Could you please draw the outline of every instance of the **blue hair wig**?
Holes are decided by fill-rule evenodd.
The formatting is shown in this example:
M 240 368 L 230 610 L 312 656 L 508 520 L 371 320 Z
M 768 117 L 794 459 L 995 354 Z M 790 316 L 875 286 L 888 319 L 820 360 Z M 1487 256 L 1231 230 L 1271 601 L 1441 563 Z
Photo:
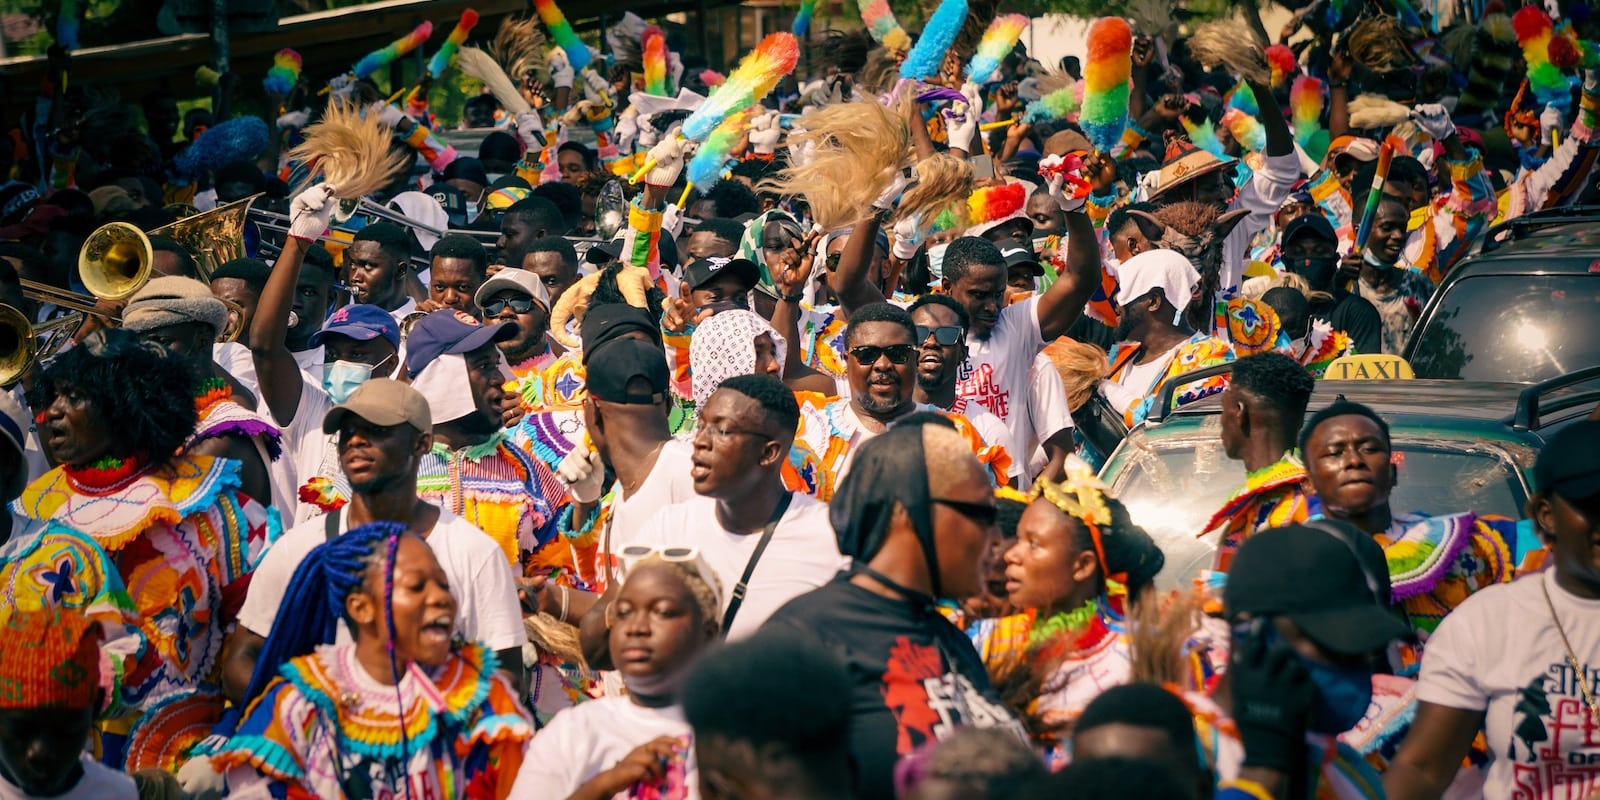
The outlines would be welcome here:
M 268 130 L 266 122 L 255 116 L 240 116 L 210 127 L 174 159 L 176 167 L 185 177 L 198 178 L 204 171 L 214 171 L 233 161 L 254 159 L 268 144 Z

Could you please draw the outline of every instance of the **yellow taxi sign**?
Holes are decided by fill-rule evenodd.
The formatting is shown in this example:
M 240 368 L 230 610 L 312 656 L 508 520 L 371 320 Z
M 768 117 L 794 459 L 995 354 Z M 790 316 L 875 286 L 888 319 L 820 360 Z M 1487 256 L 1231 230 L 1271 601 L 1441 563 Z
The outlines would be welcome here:
M 1408 380 L 1414 378 L 1414 373 L 1408 362 L 1399 356 L 1387 354 L 1360 354 L 1343 356 L 1331 362 L 1322 377 L 1331 380 Z

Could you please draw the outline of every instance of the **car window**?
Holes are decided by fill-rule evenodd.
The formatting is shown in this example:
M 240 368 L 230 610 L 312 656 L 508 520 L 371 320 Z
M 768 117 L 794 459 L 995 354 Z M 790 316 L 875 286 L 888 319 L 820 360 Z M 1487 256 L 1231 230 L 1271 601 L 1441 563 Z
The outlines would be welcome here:
M 1135 450 L 1115 475 L 1105 476 L 1135 522 L 1153 537 L 1166 555 L 1166 564 L 1156 582 L 1162 589 L 1184 585 L 1201 570 L 1210 568 L 1217 537 L 1197 538 L 1207 521 L 1245 481 L 1243 463 L 1225 458 L 1219 441 L 1169 440 Z M 1498 449 L 1462 443 L 1452 446 L 1397 437 L 1394 444 L 1401 461 L 1399 480 L 1390 500 L 1397 511 L 1445 514 L 1466 511 L 1520 518 L 1527 495 L 1514 465 Z
M 1489 275 L 1465 278 L 1448 287 L 1433 317 L 1418 333 L 1409 359 L 1417 377 L 1534 383 L 1600 364 L 1600 275 Z

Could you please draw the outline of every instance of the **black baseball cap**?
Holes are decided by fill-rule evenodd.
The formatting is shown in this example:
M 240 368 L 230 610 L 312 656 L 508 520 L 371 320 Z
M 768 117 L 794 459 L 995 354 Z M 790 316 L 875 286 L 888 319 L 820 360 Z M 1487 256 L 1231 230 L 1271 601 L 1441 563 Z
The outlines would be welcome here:
M 1557 494 L 1569 500 L 1584 500 L 1600 496 L 1600 440 L 1600 420 L 1585 420 L 1567 426 L 1554 435 L 1544 446 L 1537 458 L 1533 474 L 1534 487 L 1541 492 Z
M 1285 246 L 1297 237 L 1304 235 L 1312 235 L 1336 245 L 1340 242 L 1332 226 L 1320 211 L 1314 210 L 1310 213 L 1301 215 L 1292 220 L 1285 226 L 1281 240 Z
M 691 262 L 685 269 L 685 278 L 692 289 L 697 289 L 714 279 L 724 274 L 734 273 L 740 280 L 742 285 L 741 291 L 751 290 L 759 281 L 761 274 L 760 269 L 752 260 L 740 258 L 708 257 Z
M 484 165 L 478 158 L 463 156 L 451 161 L 442 172 L 442 180 L 464 179 L 486 187 L 490 182 Z
M 606 265 L 619 260 L 624 243 L 620 237 L 609 241 L 594 243 L 585 253 L 584 260 L 588 263 L 596 265 Z
M 1029 265 L 1034 276 L 1043 276 L 1045 272 L 1036 255 L 1029 244 L 1013 239 L 1005 239 L 996 243 L 1008 271 L 1012 266 Z
M 666 401 L 669 382 L 669 374 L 664 351 L 656 344 L 633 338 L 617 338 L 605 342 L 592 353 L 587 365 L 586 384 L 588 392 L 596 399 L 621 404 L 657 405 Z M 630 392 L 628 384 L 637 377 L 648 381 L 649 393 Z
M 1383 551 L 1371 536 L 1348 524 L 1328 519 L 1264 530 L 1246 540 L 1232 560 L 1223 594 L 1225 613 L 1230 620 L 1245 612 L 1255 616 L 1285 616 L 1315 643 L 1335 654 L 1355 656 L 1379 652 L 1391 641 L 1409 636 L 1410 628 L 1390 610 L 1391 582 Z
M 645 310 L 623 303 L 608 303 L 589 307 L 580 324 L 580 336 L 582 343 L 582 361 L 587 365 L 592 354 L 608 342 L 621 338 L 632 332 L 642 333 L 659 348 L 662 341 L 659 323 Z

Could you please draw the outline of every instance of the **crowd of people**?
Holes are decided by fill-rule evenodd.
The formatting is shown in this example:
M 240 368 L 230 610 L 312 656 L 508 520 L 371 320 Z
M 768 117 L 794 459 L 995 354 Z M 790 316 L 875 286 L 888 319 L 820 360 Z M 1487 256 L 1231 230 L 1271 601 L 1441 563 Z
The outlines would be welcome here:
M 256 101 L 273 114 L 180 122 L 170 93 L 133 105 L 75 81 L 59 47 L 38 101 L 14 126 L 0 192 L 0 304 L 67 341 L 0 352 L 16 383 L 0 393 L 0 589 L 0 798 L 974 798 L 1588 798 L 1600 790 L 1600 412 L 1552 432 L 1531 466 L 1525 519 L 1390 504 L 1405 463 L 1381 411 L 1344 399 L 1312 403 L 1318 378 L 1341 356 L 1399 353 L 1431 292 L 1494 223 L 1593 195 L 1600 54 L 1587 6 L 1488 6 L 1420 15 L 1408 4 L 1313 2 L 1271 41 L 1242 22 L 1179 25 L 1154 3 L 1089 26 L 1086 59 L 1041 66 L 1018 40 L 1026 18 L 969 16 L 964 0 L 945 0 L 914 38 L 880 4 L 863 4 L 862 32 L 805 31 L 813 7 L 721 73 L 631 13 L 588 48 L 550 4 L 538 3 L 554 46 L 532 20 L 506 19 L 488 49 L 461 47 L 459 68 L 484 82 L 458 126 L 483 133 L 472 156 L 428 106 L 429 79 L 389 98 L 358 69 L 319 87 L 282 53 Z M 1167 556 L 1095 472 L 1105 454 L 1078 431 L 1092 417 L 1127 425 L 1203 398 L 1220 407 L 1214 432 L 1245 478 L 1200 531 L 1217 549 L 1209 570 L 1160 583 Z M 92 279 L 77 264 L 109 222 L 146 231 L 137 288 L 72 308 Z M 243 199 L 253 208 L 246 249 L 217 259 L 216 231 Z

